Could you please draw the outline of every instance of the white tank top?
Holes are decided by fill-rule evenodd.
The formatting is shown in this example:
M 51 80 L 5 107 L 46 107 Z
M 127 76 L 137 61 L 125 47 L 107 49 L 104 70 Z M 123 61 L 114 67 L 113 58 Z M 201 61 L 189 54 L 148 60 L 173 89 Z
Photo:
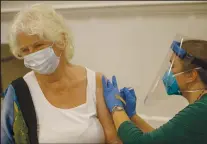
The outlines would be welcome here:
M 38 83 L 33 71 L 28 73 L 24 77 L 24 79 L 28 85 L 32 98 L 37 116 L 38 134 L 39 143 L 104 143 L 105 139 L 103 129 L 97 117 L 96 106 L 96 76 L 94 72 L 86 68 L 87 72 L 87 98 L 86 103 L 70 109 L 63 109 L 57 108 L 50 104 L 45 97 Z M 70 96 L 67 97 L 70 98 Z

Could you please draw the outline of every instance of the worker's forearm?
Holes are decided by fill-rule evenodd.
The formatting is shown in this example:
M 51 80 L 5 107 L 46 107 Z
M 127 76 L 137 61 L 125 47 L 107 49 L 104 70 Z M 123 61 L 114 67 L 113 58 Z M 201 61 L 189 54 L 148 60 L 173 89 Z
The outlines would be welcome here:
M 141 132 L 150 132 L 154 130 L 154 128 L 152 127 L 139 116 L 137 114 L 133 116 L 132 115 L 131 119 L 133 123 L 135 123 L 136 126 L 141 130 L 143 131 Z
M 130 121 L 130 120 L 125 112 L 126 111 L 116 111 L 112 114 L 114 122 L 114 123 L 117 130 L 118 130 L 118 129 L 122 123 L 126 121 Z

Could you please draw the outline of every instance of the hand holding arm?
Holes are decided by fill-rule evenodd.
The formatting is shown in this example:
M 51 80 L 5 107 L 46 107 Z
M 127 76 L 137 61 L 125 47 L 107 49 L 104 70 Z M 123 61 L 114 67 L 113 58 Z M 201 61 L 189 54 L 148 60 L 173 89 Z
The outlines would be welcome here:
M 102 76 L 102 82 L 103 88 L 103 92 L 106 104 L 110 112 L 112 113 L 113 109 L 117 106 L 119 107 L 123 107 L 123 103 L 118 99 L 115 97 L 117 96 L 121 95 L 120 94 L 117 84 L 116 78 L 114 75 L 112 78 L 112 82 L 111 84 L 110 80 L 106 80 L 104 76 Z
M 116 78 L 114 75 L 112 78 L 112 83 L 108 80 L 106 80 L 104 76 L 102 76 L 102 80 L 103 90 L 105 102 L 107 106 L 107 107 L 112 114 L 113 112 L 113 118 L 116 129 L 118 130 L 119 126 L 124 122 L 126 121 L 130 121 L 127 115 L 124 110 L 124 108 L 123 111 L 113 111 L 116 106 L 121 107 L 123 108 L 123 104 L 120 99 L 118 99 L 117 100 L 116 95 L 120 95 L 119 90 L 117 84 Z

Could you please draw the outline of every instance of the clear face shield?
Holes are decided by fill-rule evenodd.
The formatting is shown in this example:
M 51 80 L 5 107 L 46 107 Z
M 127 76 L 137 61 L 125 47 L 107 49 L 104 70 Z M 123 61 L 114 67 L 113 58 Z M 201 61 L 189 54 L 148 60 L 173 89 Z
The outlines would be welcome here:
M 184 43 L 191 39 L 184 37 L 180 36 L 175 39 L 174 40 L 171 45 L 168 53 L 161 68 L 146 97 L 144 101 L 145 105 L 148 105 L 155 104 L 160 100 L 166 100 L 170 98 L 172 96 L 180 96 L 184 94 L 184 93 L 193 92 L 201 92 L 207 89 L 202 86 L 204 85 L 197 86 L 194 88 L 186 86 L 190 83 L 191 83 L 190 79 L 186 78 L 186 74 L 192 72 L 192 71 L 207 70 L 207 62 L 197 58 L 190 54 L 184 49 L 182 47 Z M 197 66 L 192 68 L 192 69 L 187 66 L 189 65 L 193 65 Z M 186 69 L 185 71 L 184 65 L 188 67 L 187 71 Z

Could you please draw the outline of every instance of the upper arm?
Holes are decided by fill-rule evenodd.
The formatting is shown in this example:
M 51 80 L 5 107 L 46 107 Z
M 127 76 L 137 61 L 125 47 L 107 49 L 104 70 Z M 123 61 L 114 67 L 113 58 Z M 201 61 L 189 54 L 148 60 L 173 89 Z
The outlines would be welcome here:
M 105 138 L 107 142 L 118 140 L 117 131 L 116 133 L 115 125 L 114 125 L 112 117 L 106 106 L 103 94 L 102 81 L 102 74 L 100 73 L 96 73 L 96 88 L 97 104 L 97 112 L 99 120 L 104 130 Z
M 1 143 L 3 144 L 8 143 L 12 143 L 14 142 L 13 137 L 13 130 L 14 114 L 14 109 L 13 105 L 14 103 L 13 98 L 15 93 L 13 87 L 10 85 L 8 88 L 2 101 L 1 112 Z

